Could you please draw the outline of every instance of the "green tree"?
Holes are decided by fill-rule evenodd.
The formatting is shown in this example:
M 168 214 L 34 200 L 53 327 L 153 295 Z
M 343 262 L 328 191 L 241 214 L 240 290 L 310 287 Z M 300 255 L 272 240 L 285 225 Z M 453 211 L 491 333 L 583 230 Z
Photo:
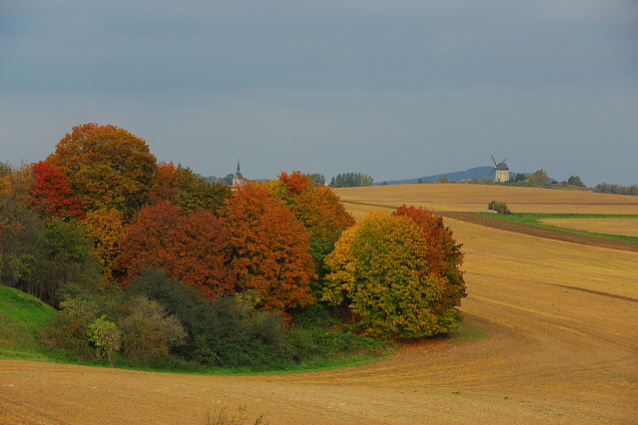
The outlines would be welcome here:
M 372 177 L 365 174 L 359 173 L 346 173 L 344 174 L 339 174 L 335 177 L 332 178 L 330 186 L 335 188 L 350 187 L 359 187 L 370 186 L 374 183 Z
M 116 352 L 120 349 L 122 332 L 119 329 L 116 324 L 110 321 L 106 320 L 106 315 L 102 315 L 91 324 L 88 327 L 88 333 L 89 339 L 96 348 L 96 357 L 107 357 L 111 366 L 113 366 L 112 357 L 113 352 Z
M 444 176 L 445 177 L 440 177 L 437 181 L 437 183 L 449 183 L 449 182 L 448 178 Z
M 585 186 L 580 177 L 578 176 L 572 176 L 574 175 L 570 176 L 567 182 L 569 185 L 583 187 Z
M 83 287 L 93 287 L 101 280 L 99 267 L 92 255 L 92 244 L 85 236 L 83 228 L 77 226 L 72 222 L 67 223 L 55 218 L 45 223 L 31 210 L 26 206 L 27 198 L 21 195 L 22 191 L 14 181 L 12 191 L 0 193 L 0 281 L 3 285 L 14 287 L 34 296 L 55 307 L 59 301 L 58 290 L 65 284 L 72 284 Z M 25 182 L 29 188 L 30 183 Z
M 318 186 L 322 186 L 325 185 L 325 178 L 323 175 L 314 173 L 316 174 L 310 174 L 308 175 L 311 180 L 313 180 L 314 184 Z
M 528 182 L 538 184 L 548 184 L 550 183 L 550 179 L 546 172 L 544 170 L 540 169 L 530 175 L 526 180 Z
M 525 181 L 527 177 L 522 173 L 517 173 L 514 179 L 515 182 L 520 182 Z
M 356 319 L 358 325 L 366 334 L 388 337 L 410 338 L 428 336 L 453 331 L 461 317 L 453 302 L 442 301 L 449 292 L 449 282 L 444 273 L 433 272 L 428 266 L 428 244 L 424 230 L 411 218 L 406 215 L 387 215 L 377 212 L 371 213 L 354 226 L 343 232 L 333 251 L 326 259 L 326 264 L 330 272 L 327 276 L 322 300 L 328 303 L 347 307 Z

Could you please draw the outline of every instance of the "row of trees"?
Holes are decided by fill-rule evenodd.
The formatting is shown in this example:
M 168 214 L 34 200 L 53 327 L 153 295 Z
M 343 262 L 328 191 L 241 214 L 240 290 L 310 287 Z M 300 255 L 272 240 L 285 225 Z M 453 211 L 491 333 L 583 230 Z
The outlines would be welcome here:
M 429 211 L 404 207 L 390 216 L 374 213 L 356 225 L 330 188 L 318 184 L 315 178 L 297 172 L 283 173 L 274 181 L 252 183 L 234 191 L 222 184 L 208 182 L 187 168 L 169 163 L 158 163 L 143 140 L 118 127 L 87 124 L 72 128 L 46 160 L 18 167 L 4 165 L 0 170 L 0 282 L 32 294 L 57 307 L 61 303 L 64 319 L 47 338 L 52 346 L 61 347 L 64 341 L 76 341 L 71 347 L 93 347 L 103 356 L 110 348 L 135 354 L 128 340 L 150 331 L 129 326 L 131 312 L 149 311 L 166 323 L 171 335 L 181 335 L 168 314 L 180 318 L 186 337 L 160 337 L 165 345 L 154 353 L 167 354 L 170 339 L 173 352 L 208 363 L 231 357 L 212 341 L 222 337 L 206 327 L 218 329 L 221 323 L 234 323 L 231 328 L 240 329 L 244 346 L 255 340 L 281 345 L 284 320 L 312 311 L 347 320 L 358 333 L 387 337 L 425 336 L 453 330 L 461 317 L 457 308 L 466 291 L 460 270 L 462 255 L 448 228 Z M 194 299 L 176 294 L 175 284 L 199 295 Z M 259 339 L 266 329 L 280 329 L 278 335 Z M 141 278 L 144 283 L 139 294 L 134 289 Z M 229 342 L 224 349 L 232 351 L 236 344 Z M 243 353 L 248 362 L 252 348 Z M 165 277 L 149 273 L 158 269 Z M 84 316 L 80 328 L 75 320 Z M 157 310 L 154 301 L 167 311 Z M 226 329 L 222 335 L 236 335 Z M 189 312 L 200 311 L 196 318 Z M 222 317 L 236 317 L 229 322 Z M 167 279 L 175 285 L 161 283 Z
M 360 173 L 346 173 L 342 174 L 339 174 L 331 179 L 330 186 L 336 188 L 354 187 L 358 187 L 371 186 L 373 183 L 373 178 L 368 175 Z

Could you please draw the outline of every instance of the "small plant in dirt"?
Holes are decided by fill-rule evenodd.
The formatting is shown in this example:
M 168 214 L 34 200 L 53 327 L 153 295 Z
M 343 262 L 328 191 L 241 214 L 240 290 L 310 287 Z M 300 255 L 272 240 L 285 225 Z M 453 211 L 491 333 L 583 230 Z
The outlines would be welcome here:
M 497 213 L 498 214 L 503 214 L 508 215 L 512 214 L 512 213 L 504 202 L 491 201 L 488 205 L 488 211 Z
M 249 423 L 253 425 L 268 425 L 268 423 L 264 422 L 263 415 L 261 415 L 253 421 L 247 422 L 250 420 L 245 415 L 246 408 L 243 406 L 239 406 L 237 416 L 228 414 L 225 407 L 219 410 L 217 410 L 212 414 L 207 412 L 205 425 L 243 425 Z

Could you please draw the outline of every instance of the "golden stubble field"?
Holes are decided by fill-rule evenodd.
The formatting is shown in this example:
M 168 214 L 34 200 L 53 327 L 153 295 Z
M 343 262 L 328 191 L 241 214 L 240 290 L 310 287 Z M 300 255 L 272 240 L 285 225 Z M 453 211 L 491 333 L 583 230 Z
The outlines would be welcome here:
M 247 407 L 246 415 L 253 419 L 262 414 L 270 424 L 638 424 L 638 253 L 562 242 L 482 227 L 474 224 L 445 219 L 466 253 L 464 266 L 469 295 L 461 305 L 466 318 L 462 332 L 453 338 L 432 340 L 408 346 L 404 351 L 379 363 L 339 370 L 296 374 L 247 376 L 190 376 L 0 360 L 0 424 L 120 424 L 124 423 L 203 424 L 206 412 L 225 406 L 232 410 L 241 405 Z M 499 187 L 478 186 L 450 185 L 410 185 L 338 190 L 339 194 L 357 216 L 377 205 L 416 204 L 437 210 L 466 211 L 482 210 L 492 198 L 505 202 L 515 211 L 638 214 L 637 198 L 576 192 L 524 189 L 521 195 Z

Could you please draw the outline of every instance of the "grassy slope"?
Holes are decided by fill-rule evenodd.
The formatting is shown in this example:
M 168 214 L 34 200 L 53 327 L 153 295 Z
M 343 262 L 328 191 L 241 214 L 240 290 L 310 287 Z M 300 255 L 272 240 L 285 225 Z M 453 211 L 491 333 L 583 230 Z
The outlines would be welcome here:
M 0 285 L 0 358 L 7 358 L 31 360 L 48 360 L 48 357 L 44 354 L 38 338 L 39 329 L 53 316 L 58 313 L 54 309 L 35 298 L 15 289 Z

